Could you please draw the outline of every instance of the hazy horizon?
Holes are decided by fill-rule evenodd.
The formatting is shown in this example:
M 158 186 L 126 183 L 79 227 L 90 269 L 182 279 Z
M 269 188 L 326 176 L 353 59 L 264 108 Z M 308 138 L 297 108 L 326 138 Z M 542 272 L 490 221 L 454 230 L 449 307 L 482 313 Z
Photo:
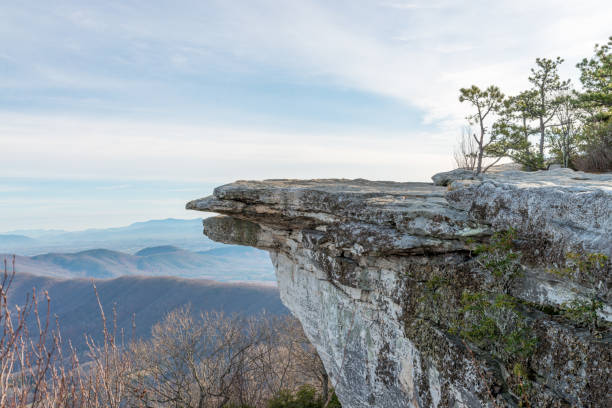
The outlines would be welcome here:
M 201 219 L 204 217 L 185 216 L 187 217 L 169 217 L 161 219 L 150 219 L 118 224 L 116 225 L 110 225 L 102 227 L 90 227 L 73 229 L 59 228 L 34 228 L 16 229 L 0 230 L 0 234 L 21 234 L 29 237 L 28 233 L 35 232 L 39 233 L 44 232 L 82 232 L 98 230 L 115 229 L 123 228 L 138 224 L 153 222 L 173 220 L 183 220 L 187 221 Z M 214 217 L 214 214 L 210 215 Z

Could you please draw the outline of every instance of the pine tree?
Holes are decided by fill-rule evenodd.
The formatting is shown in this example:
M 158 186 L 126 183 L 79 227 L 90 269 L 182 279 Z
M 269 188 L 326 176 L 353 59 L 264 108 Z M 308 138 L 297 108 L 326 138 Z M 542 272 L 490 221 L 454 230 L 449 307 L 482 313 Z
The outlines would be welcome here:
M 564 60 L 558 56 L 555 60 L 544 58 L 536 58 L 536 67 L 531 69 L 531 74 L 528 78 L 533 87 L 531 91 L 535 93 L 536 97 L 536 103 L 534 115 L 538 123 L 538 127 L 540 135 L 539 154 L 542 158 L 544 155 L 544 147 L 547 129 L 552 126 L 551 122 L 555 117 L 556 113 L 559 108 L 560 104 L 558 97 L 563 93 L 569 90 L 569 80 L 562 81 L 557 70 Z
M 504 95 L 498 87 L 491 85 L 483 91 L 474 84 L 469 88 L 461 88 L 459 102 L 469 102 L 476 111 L 467 117 L 471 125 L 478 125 L 479 131 L 479 135 L 473 134 L 472 136 L 476 142 L 478 151 L 477 153 L 476 174 L 484 172 L 501 158 L 502 155 L 497 156 L 497 160 L 483 169 L 483 157 L 491 157 L 487 153 L 490 145 L 495 142 L 494 134 L 492 134 L 485 124 L 485 120 L 491 115 L 499 114 L 503 106 L 504 99 Z

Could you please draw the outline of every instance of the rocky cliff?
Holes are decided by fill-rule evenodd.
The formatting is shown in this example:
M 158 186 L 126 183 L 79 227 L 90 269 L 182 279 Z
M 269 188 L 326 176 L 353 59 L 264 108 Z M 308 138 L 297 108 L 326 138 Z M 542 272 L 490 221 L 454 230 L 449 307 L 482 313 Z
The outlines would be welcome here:
M 224 214 L 204 220 L 204 233 L 215 241 L 252 246 L 269 251 L 275 267 L 282 300 L 302 323 L 306 333 L 321 356 L 344 407 L 606 407 L 610 396 L 612 298 L 609 291 L 611 280 L 609 257 L 612 253 L 612 174 L 594 175 L 562 170 L 532 173 L 512 171 L 477 177 L 460 170 L 434 176 L 435 184 L 383 182 L 362 180 L 288 180 L 240 181 L 217 188 L 212 196 L 187 203 L 187 208 Z

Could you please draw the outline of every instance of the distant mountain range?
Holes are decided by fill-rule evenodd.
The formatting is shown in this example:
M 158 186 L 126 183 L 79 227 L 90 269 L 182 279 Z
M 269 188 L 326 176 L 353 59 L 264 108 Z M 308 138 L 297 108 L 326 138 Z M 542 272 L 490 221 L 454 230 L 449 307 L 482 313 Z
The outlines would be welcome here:
M 134 333 L 136 337 L 147 338 L 153 325 L 163 319 L 167 313 L 177 308 L 189 305 L 193 313 L 198 314 L 203 311 L 221 311 L 228 314 L 254 315 L 265 311 L 272 314 L 285 314 L 289 311 L 282 305 L 277 289 L 271 286 L 242 283 L 222 283 L 199 279 L 186 279 L 171 277 L 146 277 L 138 276 L 94 281 L 107 318 L 112 319 L 114 306 L 116 310 L 118 330 L 123 330 L 127 338 L 132 335 L 132 319 L 134 315 L 136 326 Z M 39 295 L 46 290 L 51 298 L 51 317 L 57 316 L 64 340 L 69 340 L 80 352 L 85 351 L 84 332 L 100 340 L 102 325 L 99 310 L 91 279 L 60 279 L 17 272 L 9 292 L 9 304 L 22 304 L 34 287 Z M 46 302 L 39 302 L 42 312 L 46 312 Z
M 46 230 L 24 230 L 10 231 L 0 235 L 0 253 L 12 253 L 20 255 L 35 255 L 52 252 L 75 252 L 95 248 L 101 248 L 129 253 L 133 253 L 145 247 L 169 245 L 192 251 L 201 251 L 222 246 L 205 237 L 202 232 L 202 222 L 201 218 L 187 220 L 175 219 L 153 220 L 135 223 L 128 226 L 104 229 L 92 229 L 80 231 Z
M 53 277 L 106 279 L 124 276 L 168 276 L 209 279 L 222 282 L 241 281 L 275 282 L 275 277 L 268 253 L 248 247 L 226 246 L 197 252 L 185 250 L 174 246 L 165 245 L 145 248 L 132 254 L 105 249 L 93 249 L 72 253 L 50 253 L 32 256 L 16 256 L 16 270 L 23 272 Z
M 0 257 L 17 254 L 17 270 L 38 275 L 69 278 L 79 277 L 92 278 L 109 278 L 140 275 L 155 276 L 171 276 L 210 279 L 220 281 L 252 281 L 275 282 L 274 272 L 267 253 L 248 247 L 230 246 L 213 242 L 202 234 L 202 222 L 200 218 L 188 220 L 175 219 L 155 220 L 135 223 L 125 227 L 68 232 L 60 230 L 20 230 L 0 235 Z
M 148 337 L 152 326 L 164 318 L 167 313 L 179 307 L 189 305 L 195 314 L 208 310 L 222 311 L 227 313 L 256 314 L 265 311 L 276 315 L 289 312 L 281 303 L 271 262 L 266 252 L 247 247 L 225 245 L 213 242 L 203 235 L 201 218 L 189 220 L 169 219 L 135 223 L 125 227 L 71 232 L 56 230 L 31 230 L 13 231 L 0 235 L 0 259 L 16 254 L 16 276 L 9 294 L 9 305 L 22 304 L 28 293 L 47 291 L 51 298 L 51 316 L 56 316 L 61 326 L 64 340 L 70 340 L 81 354 L 85 349 L 84 332 L 101 340 L 101 320 L 92 285 L 94 279 L 107 316 L 112 316 L 112 306 L 116 307 L 118 329 L 131 336 L 132 316 L 136 315 L 136 337 Z

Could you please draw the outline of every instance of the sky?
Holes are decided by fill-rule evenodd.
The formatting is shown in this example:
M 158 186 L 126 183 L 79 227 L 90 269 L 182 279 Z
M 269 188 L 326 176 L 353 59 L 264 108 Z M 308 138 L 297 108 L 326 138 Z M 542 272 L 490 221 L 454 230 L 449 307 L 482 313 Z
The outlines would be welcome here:
M 185 201 L 210 194 L 214 186 L 240 179 L 341 177 L 427 182 L 432 174 L 453 168 L 452 153 L 468 110 L 457 101 L 460 86 L 497 84 L 508 95 L 526 88 L 529 71 L 536 57 L 565 57 L 561 73 L 578 85 L 575 64 L 612 34 L 610 1 L 522 1 L 303 0 L 93 1 L 80 0 L 26 1 L 0 3 L 0 231 L 37 228 L 77 229 L 116 226 L 153 218 L 194 218 L 184 207 Z

